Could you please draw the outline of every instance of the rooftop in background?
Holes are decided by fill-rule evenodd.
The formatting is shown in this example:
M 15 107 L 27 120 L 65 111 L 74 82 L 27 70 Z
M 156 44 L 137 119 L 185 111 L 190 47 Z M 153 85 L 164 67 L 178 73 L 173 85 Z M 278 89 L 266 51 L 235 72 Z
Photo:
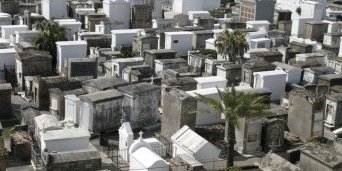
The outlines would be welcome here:
M 89 94 L 79 96 L 80 99 L 92 102 L 99 102 L 111 100 L 119 98 L 124 96 L 123 95 L 123 94 L 117 90 L 113 89 L 114 90 L 109 90 L 97 92 Z
M 62 139 L 70 139 L 82 137 L 89 137 L 90 139 L 90 134 L 88 130 L 87 129 L 77 128 L 68 128 L 66 129 L 52 130 L 50 131 L 42 132 L 42 137 L 44 140 L 45 141 L 57 140 Z
M 124 62 L 130 62 L 141 61 L 145 60 L 141 57 L 132 57 L 130 58 L 119 58 L 113 59 L 113 62 L 119 62 L 117 63 Z
M 51 60 L 52 58 L 52 57 L 49 52 L 45 51 L 31 50 L 27 50 L 29 51 L 18 52 L 16 56 L 16 57 L 22 61 L 25 61 L 33 59 L 40 60 L 40 61 L 43 60 Z
M 151 50 L 146 50 L 144 51 L 151 54 L 155 54 L 168 53 L 178 53 L 176 51 L 169 49 L 153 49 Z
M 119 90 L 125 94 L 133 95 L 143 93 L 145 93 L 149 91 L 160 90 L 160 88 L 159 86 L 148 83 L 142 82 L 144 83 L 133 84 L 123 87 L 119 87 L 118 90 Z
M 216 76 L 212 76 L 208 77 L 200 77 L 194 78 L 198 83 L 202 83 L 213 82 L 223 81 L 227 81 L 224 77 Z

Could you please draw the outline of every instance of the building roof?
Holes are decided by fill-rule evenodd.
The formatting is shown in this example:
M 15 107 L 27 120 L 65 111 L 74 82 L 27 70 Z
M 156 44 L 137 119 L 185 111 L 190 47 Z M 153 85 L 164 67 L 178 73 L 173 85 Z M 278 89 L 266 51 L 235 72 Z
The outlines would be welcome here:
M 132 95 L 144 93 L 151 91 L 157 91 L 155 90 L 161 91 L 160 86 L 155 85 L 148 83 L 143 82 L 143 83 L 132 84 L 124 87 L 119 87 L 118 90 L 120 90 L 122 93 Z
M 328 75 L 323 75 L 319 76 L 319 79 L 328 80 L 328 81 L 335 80 L 341 80 L 342 82 L 342 74 L 326 74 Z
M 310 25 L 319 24 L 321 25 L 324 24 L 328 25 L 329 23 L 321 21 L 307 21 L 306 24 L 312 24 Z
M 270 22 L 266 20 L 256 20 L 254 21 L 247 21 L 246 24 L 268 24 L 269 26 Z
M 63 76 L 52 76 L 50 77 L 32 77 L 35 79 L 43 81 L 49 84 L 63 83 L 63 82 L 67 83 L 68 82 L 68 78 Z
M 261 52 L 257 52 L 254 54 L 258 57 L 265 57 L 263 58 L 278 56 L 276 57 L 281 57 L 283 56 L 282 53 L 281 53 L 277 51 L 263 51 Z
M 35 120 L 36 128 L 37 126 L 39 130 L 43 130 L 44 129 L 45 131 L 52 130 L 62 129 L 62 125 L 55 116 L 46 114 L 44 114 L 42 115 L 37 116 L 33 119 Z
M 79 96 L 80 99 L 83 100 L 88 101 L 93 103 L 98 102 L 107 101 L 120 98 L 123 97 L 122 93 L 117 90 L 113 89 L 113 90 L 100 91 L 100 92 L 93 93 Z
M 191 55 L 189 56 L 193 57 L 202 58 L 203 59 L 210 58 L 210 56 L 208 55 L 203 54 L 199 52 L 193 52 L 189 54 Z
M 44 132 L 41 133 L 41 138 L 45 141 L 51 141 L 65 139 L 83 138 L 84 137 L 90 138 L 90 134 L 88 130 L 83 128 L 65 128 L 67 129 L 52 130 Z
M 240 92 L 247 93 L 245 94 L 260 95 L 264 95 L 269 94 L 269 96 L 272 92 L 269 90 L 265 88 L 248 88 L 238 89 L 238 88 L 237 86 L 237 91 Z
M 167 92 L 178 98 L 179 99 L 183 100 L 187 98 L 192 98 L 190 95 L 183 91 L 176 88 L 173 88 L 169 91 Z
M 320 53 L 303 53 L 299 54 L 296 54 L 296 57 L 306 58 L 319 57 L 324 57 L 324 54 Z
M 218 76 L 212 76 L 208 77 L 201 77 L 193 78 L 198 82 L 196 83 L 202 84 L 202 83 L 217 82 L 227 82 L 227 81 L 224 77 Z
M 82 85 L 87 86 L 95 87 L 101 90 L 103 90 L 111 88 L 116 88 L 122 86 L 124 86 L 128 84 L 128 82 L 121 78 L 117 77 L 113 76 L 115 77 L 107 77 L 94 79 L 88 80 L 82 82 Z
M 89 143 L 90 148 L 89 149 L 81 150 L 69 151 L 52 153 L 48 153 L 49 157 L 49 162 L 54 163 L 65 163 L 70 162 L 87 161 L 97 159 L 99 160 L 99 163 L 101 163 L 101 157 L 99 153 L 95 147 Z
M 68 62 L 79 62 L 77 63 L 82 62 L 95 62 L 93 63 L 97 62 L 96 59 L 92 58 L 68 58 L 68 60 L 67 58 Z
M 335 147 L 329 144 L 320 144 L 308 143 L 300 148 L 301 152 L 314 159 L 324 165 L 326 165 L 331 168 L 341 168 L 342 166 L 342 158 L 341 151 L 335 149 Z
M 129 58 L 119 58 L 113 59 L 114 64 L 116 62 L 117 63 L 128 62 L 132 62 L 143 61 L 144 60 L 143 57 L 133 57 Z
M 119 129 L 120 134 L 121 133 L 124 133 L 126 135 L 132 135 L 133 137 L 133 132 L 131 126 L 129 122 L 124 122 Z
M 195 31 L 190 31 L 197 35 L 200 34 L 214 34 L 212 30 L 193 30 Z
M 224 69 L 224 70 L 235 69 L 241 69 L 242 68 L 242 64 L 237 64 L 227 63 L 229 64 L 217 65 L 217 68 Z
M 288 110 L 282 107 L 275 107 L 277 108 L 273 108 L 266 110 L 266 111 L 270 113 L 269 117 L 268 115 L 267 118 L 271 118 L 275 117 L 275 118 L 283 116 L 287 116 L 288 114 Z
M 22 50 L 38 50 L 38 47 L 34 46 L 33 43 L 24 41 L 22 41 L 20 42 L 15 44 L 17 48 L 21 49 Z
M 159 63 L 164 65 L 168 64 L 179 63 L 186 63 L 187 65 L 187 61 L 185 59 L 181 58 L 176 58 L 174 59 L 157 59 L 156 58 L 155 63 Z
M 40 111 L 31 107 L 25 109 L 23 109 L 21 115 L 22 119 L 26 121 L 28 121 L 35 118 L 35 117 L 40 115 L 41 114 Z
M 139 32 L 139 31 L 143 31 L 143 29 L 120 29 L 122 30 L 118 29 L 120 30 L 112 30 L 111 33 L 114 34 L 135 34 Z
M 9 53 L 16 53 L 16 52 L 15 48 L 7 48 L 5 49 L 0 49 L 0 54 Z
M 161 54 L 168 53 L 172 53 L 176 54 L 177 52 L 173 50 L 169 49 L 153 49 L 151 50 L 145 50 L 146 53 L 153 54 Z
M 17 53 L 16 58 L 21 60 L 22 61 L 51 61 L 52 59 L 52 57 L 49 52 L 45 51 L 31 50 L 26 50 L 28 51 L 19 52 Z
M 295 66 L 301 68 L 305 68 L 318 67 L 322 65 L 321 63 L 315 60 L 311 61 L 296 61 L 294 65 Z
M 342 62 L 342 58 L 338 57 L 330 57 L 327 59 L 337 61 L 338 62 Z
M 193 77 L 179 77 L 181 78 L 170 79 L 166 79 L 162 80 L 162 83 L 167 85 L 170 86 L 177 86 L 181 85 L 190 84 L 188 83 L 196 85 L 197 82 L 196 81 Z
M 171 136 L 171 140 L 174 144 L 175 143 L 185 149 L 192 154 L 195 154 L 204 148 L 211 150 L 221 151 L 218 148 L 202 137 L 192 130 L 186 125 L 184 126 L 174 134 Z
M 333 91 L 342 93 L 342 85 L 337 85 L 330 87 L 330 90 Z
M 273 70 L 271 71 L 266 71 L 258 72 L 254 72 L 253 75 L 258 75 L 262 77 L 265 76 L 278 76 L 282 75 L 285 76 L 288 74 L 282 70 Z
M 2 83 L 4 84 L 0 84 L 0 91 L 8 90 L 12 90 L 12 87 L 10 83 Z
M 192 35 L 195 33 L 188 31 L 177 31 L 175 32 L 166 32 L 163 34 L 168 35 Z
M 188 163 L 191 167 L 195 168 L 193 167 L 203 167 L 203 164 L 195 159 L 194 157 L 186 154 L 178 154 L 177 157 L 178 157 L 182 160 L 186 162 L 187 165 Z
M 259 163 L 259 168 L 265 171 L 269 170 L 270 171 L 303 171 L 298 166 L 294 165 L 288 161 L 276 154 L 272 153 L 269 153 L 261 159 Z
M 27 30 L 28 26 L 26 25 L 2 25 L 1 28 L 4 29 L 9 29 L 22 28 L 26 28 Z
M 186 91 L 186 93 L 193 97 L 198 97 L 198 94 L 202 95 L 206 96 L 204 95 L 216 94 L 218 93 L 217 88 L 208 88 L 204 89 L 200 89 L 188 91 Z M 223 88 L 218 88 L 221 90 L 223 90 Z
M 342 93 L 338 93 L 331 95 L 327 95 L 327 99 L 328 99 L 338 102 L 342 102 Z
M 323 66 L 319 67 L 307 68 L 303 69 L 306 71 L 311 71 L 316 73 L 325 74 L 330 74 L 335 73 L 335 70 L 329 67 Z
M 135 161 L 139 162 L 142 166 L 147 169 L 150 168 L 164 167 L 168 167 L 168 163 L 157 154 L 148 148 L 146 147 L 141 147 L 132 153 L 130 155 L 136 159 Z M 143 169 L 142 167 L 141 169 Z
M 249 40 L 252 42 L 260 42 L 271 41 L 271 39 L 267 38 L 254 38 Z
M 62 92 L 64 96 L 65 95 L 74 95 L 78 96 L 81 95 L 86 94 L 86 91 L 80 88 L 81 89 L 76 89 L 64 91 Z
M 87 45 L 87 42 L 85 41 L 59 41 L 55 43 L 57 44 L 55 45 L 60 46 L 67 46 L 82 45 Z
M 277 66 L 277 68 L 285 70 L 296 70 L 300 71 L 303 70 L 299 68 L 288 64 L 286 64 L 282 62 L 273 62 L 273 64 Z
M 275 69 L 275 65 L 271 64 L 267 62 L 258 62 L 260 61 L 256 62 L 246 63 L 241 66 L 244 68 L 252 68 L 250 69 L 255 68 L 260 68 L 271 69 L 271 70 Z
M 129 66 L 123 69 L 123 72 L 132 74 L 133 75 L 138 76 L 142 78 L 146 78 L 148 77 L 155 76 L 154 70 L 150 67 L 152 66 L 146 65 L 135 65 L 133 66 Z
M 290 44 L 290 45 L 294 45 L 298 46 L 307 47 L 312 46 L 312 45 L 300 42 L 295 41 L 291 41 Z

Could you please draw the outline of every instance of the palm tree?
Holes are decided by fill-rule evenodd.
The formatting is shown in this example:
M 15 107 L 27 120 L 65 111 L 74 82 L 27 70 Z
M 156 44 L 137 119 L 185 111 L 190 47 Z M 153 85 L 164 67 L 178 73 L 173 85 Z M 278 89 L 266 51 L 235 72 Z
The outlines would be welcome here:
M 228 87 L 223 90 L 217 89 L 220 99 L 218 100 L 211 98 L 198 94 L 198 100 L 206 103 L 210 105 L 218 113 L 223 115 L 225 119 L 226 127 L 225 133 L 225 137 L 227 144 L 227 168 L 233 167 L 234 155 L 234 146 L 236 142 L 235 135 L 235 128 L 239 128 L 239 122 L 240 118 L 252 117 L 261 116 L 267 113 L 264 111 L 269 107 L 264 103 L 264 97 L 245 93 L 241 92 L 237 92 L 233 85 L 230 89 Z
M 221 35 L 215 41 L 215 46 L 218 50 L 218 53 L 222 55 L 225 59 L 235 63 L 236 61 L 240 60 L 244 60 L 244 56 L 243 58 L 244 53 L 248 50 L 248 45 L 246 42 L 245 32 L 237 31 L 230 32 L 229 30 L 225 29 Z
M 60 26 L 59 24 L 53 21 L 51 21 L 45 20 L 35 25 L 36 30 L 40 30 L 40 34 L 36 37 L 35 36 L 34 41 L 35 44 L 40 50 L 44 50 L 49 52 L 53 58 L 52 61 L 52 67 L 55 68 L 56 66 L 57 61 L 56 42 L 59 41 L 63 41 L 67 40 L 66 35 L 66 31 L 65 27 Z

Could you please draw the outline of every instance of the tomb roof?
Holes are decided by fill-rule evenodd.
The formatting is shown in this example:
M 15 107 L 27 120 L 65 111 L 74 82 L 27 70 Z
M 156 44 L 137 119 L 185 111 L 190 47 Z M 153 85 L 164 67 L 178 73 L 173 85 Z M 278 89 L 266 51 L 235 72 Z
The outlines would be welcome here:
M 123 93 L 131 95 L 139 94 L 144 93 L 151 91 L 160 90 L 160 86 L 155 85 L 148 83 L 143 82 L 143 83 L 132 84 L 127 86 L 121 87 L 120 87 L 117 89 Z
M 113 89 L 114 90 L 109 90 L 97 92 L 89 94 L 79 96 L 80 99 L 87 101 L 93 102 L 98 102 L 107 101 L 123 97 L 122 93 L 117 90 Z
M 82 85 L 95 87 L 100 89 L 103 90 L 110 88 L 116 88 L 120 86 L 123 86 L 128 84 L 128 82 L 121 78 L 117 77 L 113 76 L 115 77 L 106 77 L 94 79 L 88 80 L 82 82 Z

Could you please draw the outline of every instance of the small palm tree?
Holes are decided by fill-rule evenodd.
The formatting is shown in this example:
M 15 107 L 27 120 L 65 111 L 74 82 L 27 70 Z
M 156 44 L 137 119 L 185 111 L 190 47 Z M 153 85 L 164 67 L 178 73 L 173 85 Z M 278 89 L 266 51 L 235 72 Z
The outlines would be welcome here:
M 266 114 L 265 110 L 269 107 L 264 103 L 264 97 L 245 93 L 241 92 L 237 92 L 233 85 L 231 88 L 226 88 L 222 91 L 218 89 L 219 98 L 221 99 L 218 100 L 211 98 L 198 94 L 198 100 L 206 103 L 210 105 L 218 113 L 223 115 L 225 119 L 226 123 L 226 130 L 225 137 L 227 144 L 227 168 L 232 167 L 234 160 L 234 146 L 236 142 L 235 135 L 235 127 L 239 128 L 239 122 L 240 118 L 252 117 L 259 116 Z
M 40 34 L 38 36 L 34 38 L 34 42 L 37 47 L 41 50 L 44 50 L 49 52 L 53 58 L 52 61 L 52 65 L 54 69 L 56 66 L 57 61 L 56 42 L 59 41 L 63 41 L 67 40 L 66 35 L 66 31 L 65 27 L 60 26 L 59 24 L 53 21 L 49 21 L 45 20 L 35 25 L 36 30 L 40 30 Z
M 221 35 L 215 41 L 215 46 L 218 50 L 218 53 L 222 55 L 225 59 L 235 63 L 236 61 L 240 60 L 244 60 L 244 55 L 245 53 L 248 49 L 249 48 L 247 43 L 246 42 L 245 32 L 237 31 L 230 32 L 229 30 L 225 29 Z

